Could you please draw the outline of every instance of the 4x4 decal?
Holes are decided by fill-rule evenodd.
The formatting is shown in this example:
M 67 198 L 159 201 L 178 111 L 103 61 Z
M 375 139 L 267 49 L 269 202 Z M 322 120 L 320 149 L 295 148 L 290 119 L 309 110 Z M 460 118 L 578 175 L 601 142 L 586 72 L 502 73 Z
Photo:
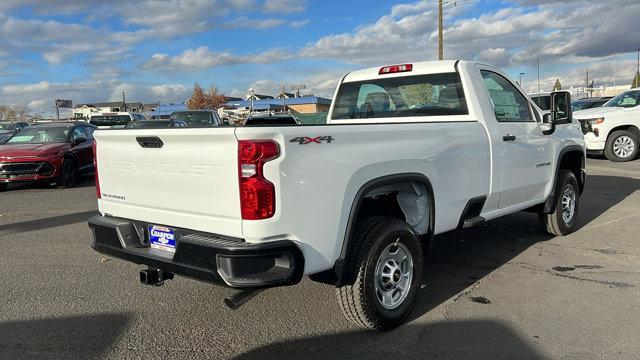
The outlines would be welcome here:
M 319 136 L 317 137 L 298 137 L 294 138 L 289 141 L 291 143 L 298 143 L 299 145 L 314 144 L 330 143 L 335 139 L 331 136 Z

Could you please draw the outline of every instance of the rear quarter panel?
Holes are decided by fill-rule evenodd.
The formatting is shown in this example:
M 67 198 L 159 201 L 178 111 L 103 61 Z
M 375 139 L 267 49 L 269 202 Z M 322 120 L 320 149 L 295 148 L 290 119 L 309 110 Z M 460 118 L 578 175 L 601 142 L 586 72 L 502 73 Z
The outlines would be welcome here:
M 299 241 L 306 258 L 305 274 L 310 274 L 331 268 L 341 249 L 349 214 L 357 192 L 368 181 L 388 175 L 403 173 L 422 173 L 430 179 L 435 197 L 435 232 L 439 233 L 456 228 L 461 214 L 469 199 L 488 194 L 490 178 L 490 154 L 488 137 L 482 125 L 476 121 L 464 122 L 304 126 L 295 127 L 236 128 L 237 140 L 276 139 L 281 147 L 281 156 L 265 165 L 265 176 L 276 185 L 276 213 L 271 219 L 256 221 L 243 221 L 243 237 L 249 241 L 261 241 L 285 238 Z M 331 136 L 332 142 L 300 144 L 291 140 L 302 136 L 310 137 Z

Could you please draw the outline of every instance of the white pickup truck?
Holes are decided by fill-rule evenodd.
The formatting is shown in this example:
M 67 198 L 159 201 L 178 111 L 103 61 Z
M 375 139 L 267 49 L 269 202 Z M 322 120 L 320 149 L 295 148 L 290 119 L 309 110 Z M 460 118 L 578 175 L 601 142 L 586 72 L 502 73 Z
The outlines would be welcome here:
M 574 117 L 581 123 L 586 143 L 587 153 L 595 155 L 604 155 L 610 160 L 616 162 L 622 162 L 634 160 L 637 156 L 640 149 L 640 87 L 623 92 L 600 107 L 578 111 L 574 112 Z
M 139 275 L 143 284 L 160 285 L 175 274 L 240 289 L 224 302 L 234 309 L 265 288 L 296 284 L 304 277 L 336 286 L 338 300 L 346 317 L 361 326 L 386 331 L 404 322 L 414 305 L 423 279 L 423 254 L 428 251 L 434 235 L 475 225 L 520 210 L 537 211 L 543 230 L 559 236 L 572 232 L 585 179 L 585 147 L 580 125 L 572 119 L 569 93 L 561 92 L 552 94 L 552 112 L 546 116 L 503 72 L 490 66 L 464 61 L 441 61 L 378 67 L 348 73 L 340 82 L 325 125 L 190 128 L 96 131 L 96 184 L 100 214 L 89 221 L 94 236 L 92 247 L 99 252 L 147 266 Z

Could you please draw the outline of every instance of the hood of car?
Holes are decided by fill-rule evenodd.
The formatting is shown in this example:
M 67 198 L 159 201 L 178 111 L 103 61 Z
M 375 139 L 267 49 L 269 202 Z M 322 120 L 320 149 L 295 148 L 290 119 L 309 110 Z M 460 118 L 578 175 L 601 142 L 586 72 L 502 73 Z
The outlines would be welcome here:
M 577 111 L 573 113 L 574 118 L 579 119 L 591 119 L 600 117 L 625 110 L 625 108 L 619 107 L 598 107 L 596 108 L 588 109 Z
M 26 157 L 30 157 L 54 155 L 58 153 L 68 145 L 64 143 L 55 143 L 53 144 L 10 144 L 0 145 L 0 160 Z

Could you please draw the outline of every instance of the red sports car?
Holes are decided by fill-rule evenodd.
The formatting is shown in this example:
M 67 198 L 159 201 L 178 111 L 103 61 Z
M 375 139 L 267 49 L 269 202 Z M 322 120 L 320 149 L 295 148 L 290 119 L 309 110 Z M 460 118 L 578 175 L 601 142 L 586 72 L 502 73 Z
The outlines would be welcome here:
M 79 174 L 93 171 L 93 133 L 96 127 L 87 123 L 78 122 L 72 123 L 37 125 L 22 129 L 6 141 L 4 145 L 0 145 L 0 191 L 6 190 L 9 183 L 28 182 L 49 182 L 65 187 L 73 187 Z

